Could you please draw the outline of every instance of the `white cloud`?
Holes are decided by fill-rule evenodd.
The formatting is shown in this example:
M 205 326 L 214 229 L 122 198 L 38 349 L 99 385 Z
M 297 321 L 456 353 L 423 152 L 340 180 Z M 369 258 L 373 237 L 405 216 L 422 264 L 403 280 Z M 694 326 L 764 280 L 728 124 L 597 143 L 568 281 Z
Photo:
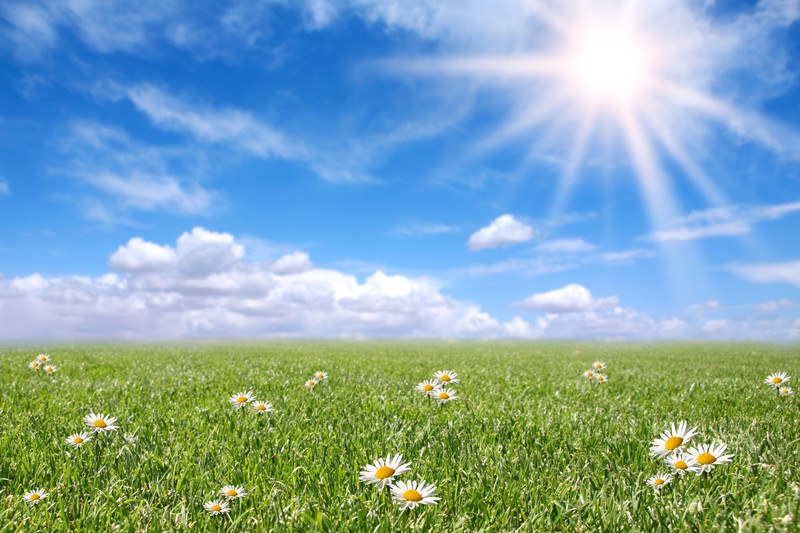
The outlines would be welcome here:
M 797 305 L 796 302 L 786 299 L 779 300 L 771 301 L 764 302 L 759 304 L 754 307 L 755 311 L 759 313 L 772 313 L 782 309 L 786 309 L 795 307 Z
M 724 319 L 716 319 L 714 320 L 710 320 L 705 322 L 702 327 L 703 331 L 710 333 L 718 333 L 725 330 L 729 324 L 728 320 Z
M 278 156 L 285 158 L 306 157 L 306 148 L 289 141 L 281 131 L 261 121 L 257 120 L 248 112 L 231 108 L 215 109 L 203 104 L 192 103 L 184 99 L 178 98 L 152 85 L 144 84 L 123 89 L 127 98 L 156 125 L 166 129 L 187 133 L 205 142 L 230 144 L 241 150 L 260 157 Z
M 91 217 L 102 219 L 110 217 L 109 207 L 116 207 L 115 211 L 137 210 L 150 211 L 158 210 L 184 214 L 201 213 L 207 211 L 218 198 L 217 192 L 202 186 L 202 171 L 197 170 L 199 159 L 196 153 L 181 149 L 152 147 L 135 142 L 122 130 L 91 122 L 74 122 L 69 127 L 68 133 L 61 142 L 60 149 L 68 160 L 51 171 L 75 178 L 106 198 L 112 200 L 112 204 L 89 199 L 86 203 Z
M 440 223 L 423 223 L 414 222 L 395 227 L 392 231 L 392 233 L 402 236 L 417 236 L 438 235 L 458 232 L 462 229 L 457 225 L 453 225 Z
M 695 211 L 684 217 L 674 220 L 671 228 L 656 231 L 639 238 L 647 240 L 664 242 L 669 241 L 684 241 L 715 237 L 728 237 L 749 234 L 757 224 L 778 219 L 800 211 L 800 201 L 789 203 L 759 206 L 728 206 Z
M 11 190 L 8 182 L 6 178 L 2 177 L 0 177 L 0 195 L 9 195 L 11 194 Z
M 695 313 L 706 313 L 716 311 L 722 307 L 718 300 L 710 300 L 706 302 L 701 304 L 695 304 L 689 307 L 689 311 Z
M 771 263 L 739 264 L 730 265 L 726 268 L 741 278 L 751 282 L 762 283 L 787 283 L 800 288 L 800 260 Z
M 596 245 L 589 243 L 582 239 L 578 238 L 566 238 L 564 239 L 559 239 L 543 242 L 537 245 L 537 250 L 544 252 L 550 252 L 554 253 L 563 252 L 569 253 L 588 252 L 598 249 Z
M 538 310 L 556 314 L 581 312 L 606 307 L 615 307 L 618 303 L 618 298 L 615 296 L 597 299 L 593 297 L 588 289 L 579 284 L 569 284 L 562 288 L 542 293 L 533 294 L 524 300 L 515 304 L 519 307 L 531 310 Z
M 409 336 L 426 337 L 503 336 L 505 326 L 477 306 L 445 296 L 434 282 L 375 271 L 362 280 L 351 275 L 314 266 L 307 254 L 297 251 L 267 262 L 247 262 L 244 247 L 231 235 L 197 228 L 181 235 L 174 245 L 157 244 L 135 236 L 111 255 L 109 265 L 118 272 L 95 278 L 76 276 L 49 278 L 37 274 L 0 281 L 0 318 L 7 327 L 2 328 L 3 338 L 179 337 L 218 336 Z
M 519 221 L 509 214 L 505 214 L 500 216 L 490 223 L 489 226 L 482 228 L 471 235 L 466 246 L 473 250 L 477 250 L 500 247 L 504 247 L 515 244 L 526 242 L 531 240 L 537 235 L 532 227 Z

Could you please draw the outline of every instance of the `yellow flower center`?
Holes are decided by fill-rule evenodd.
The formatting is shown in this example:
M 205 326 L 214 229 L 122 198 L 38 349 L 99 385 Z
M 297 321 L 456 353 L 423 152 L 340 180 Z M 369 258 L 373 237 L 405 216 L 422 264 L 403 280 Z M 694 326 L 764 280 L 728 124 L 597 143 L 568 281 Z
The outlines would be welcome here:
M 234 497 L 238 495 L 238 493 L 236 490 L 232 489 L 231 489 L 227 491 L 227 495 L 231 497 Z
M 417 502 L 422 500 L 422 496 L 421 495 L 418 491 L 412 489 L 404 492 L 403 495 L 404 499 L 408 501 Z
M 717 458 L 713 455 L 709 453 L 705 452 L 700 454 L 697 458 L 697 462 L 702 465 L 707 465 L 711 464 L 715 462 Z
M 239 396 L 236 401 L 241 404 L 242 403 L 246 403 L 247 401 L 247 397 L 245 396 Z
M 29 498 L 30 500 L 35 501 L 39 500 L 41 496 L 39 494 L 33 493 L 35 494 L 31 494 Z
M 38 362 L 34 362 L 32 366 L 35 368 L 39 367 L 40 365 L 40 363 Z
M 441 381 L 447 382 L 451 381 L 452 378 L 448 375 L 442 375 L 440 378 Z
M 266 405 L 262 404 L 258 404 L 257 407 L 257 409 L 261 411 L 265 411 L 267 409 Z
M 602 369 L 602 365 L 601 364 L 597 364 L 596 366 L 595 364 L 595 368 L 600 369 Z
M 656 486 L 660 486 L 664 484 L 665 482 L 665 480 L 661 478 L 659 478 L 654 481 L 654 485 Z
M 687 462 L 680 460 L 674 463 L 675 468 L 682 470 L 684 470 L 688 468 Z
M 322 379 L 324 378 L 324 374 L 320 373 L 316 375 L 318 379 Z
M 388 478 L 394 474 L 395 470 L 387 466 L 381 466 L 375 473 L 375 477 L 382 480 Z
M 434 387 L 433 386 L 429 384 L 425 384 L 423 387 L 423 390 L 427 392 L 433 390 Z
M 598 381 L 603 382 L 605 378 L 601 377 L 603 376 L 599 376 L 597 377 Z
M 449 394 L 445 392 L 441 392 L 439 395 L 439 398 L 445 400 L 449 399 L 450 398 Z
M 84 440 L 82 437 L 75 437 L 73 441 L 75 445 L 76 444 L 80 444 L 85 441 Z
M 585 374 L 589 377 L 593 377 L 594 376 L 593 372 L 587 372 L 587 374 Z
M 47 361 L 47 357 L 43 356 L 42 356 L 38 359 L 43 362 Z
M 103 420 L 102 419 L 98 419 L 94 421 L 93 420 L 93 425 L 98 428 L 102 429 L 107 427 L 107 423 Z
M 222 510 L 222 508 L 219 504 L 215 504 L 211 506 L 211 510 L 215 512 L 218 512 Z
M 312 387 L 316 384 L 312 381 L 308 381 L 310 382 L 307 382 L 307 386 Z
M 776 376 L 772 379 L 772 383 L 777 384 L 781 383 L 784 380 L 781 378 Z
M 675 436 L 673 436 L 666 440 L 664 447 L 667 451 L 672 451 L 676 449 L 683 444 L 683 438 Z

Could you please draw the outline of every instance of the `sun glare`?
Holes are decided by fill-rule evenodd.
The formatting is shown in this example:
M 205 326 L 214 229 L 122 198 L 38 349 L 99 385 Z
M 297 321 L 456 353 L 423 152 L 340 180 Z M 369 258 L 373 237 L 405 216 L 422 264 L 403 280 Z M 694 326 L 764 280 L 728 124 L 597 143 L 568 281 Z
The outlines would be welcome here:
M 589 104 L 613 104 L 623 106 L 631 106 L 639 100 L 646 90 L 652 69 L 652 60 L 650 52 L 643 40 L 624 27 L 595 23 L 577 31 L 565 62 L 567 74 L 572 84 Z

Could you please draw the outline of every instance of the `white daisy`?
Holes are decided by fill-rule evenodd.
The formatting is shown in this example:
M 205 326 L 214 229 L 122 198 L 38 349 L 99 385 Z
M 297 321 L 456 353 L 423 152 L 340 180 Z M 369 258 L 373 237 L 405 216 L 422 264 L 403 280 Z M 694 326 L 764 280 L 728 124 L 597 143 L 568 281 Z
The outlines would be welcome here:
M 435 485 L 426 485 L 425 480 L 420 481 L 412 481 L 408 483 L 400 481 L 390 486 L 390 489 L 393 500 L 400 506 L 401 511 L 411 508 L 415 508 L 419 505 L 435 505 L 440 498 L 434 495 Z
M 697 474 L 699 475 L 704 472 L 710 472 L 714 467 L 718 465 L 730 463 L 735 454 L 726 454 L 727 448 L 727 444 L 720 442 L 715 442 L 710 445 L 702 445 L 696 448 L 693 448 L 688 451 L 689 455 L 698 463 L 698 469 Z
M 245 391 L 238 393 L 234 394 L 229 398 L 229 402 L 235 407 L 239 409 L 243 408 L 249 403 L 255 399 L 252 391 Z
M 260 401 L 256 401 L 252 403 L 252 404 L 255 411 L 259 414 L 265 414 L 273 411 L 273 407 L 271 403 L 267 402 Z
M 599 383 L 604 383 L 608 381 L 608 379 L 609 379 L 607 375 L 601 373 L 597 373 L 595 376 L 595 380 Z
M 38 488 L 27 492 L 23 494 L 23 499 L 34 505 L 40 502 L 48 496 L 48 493 L 42 489 Z
M 116 424 L 117 418 L 106 415 L 92 413 L 84 418 L 85 423 L 96 432 L 111 431 L 118 429 Z
M 224 513 L 228 513 L 230 510 L 229 506 L 227 502 L 223 500 L 212 500 L 204 504 L 204 508 L 212 515 L 218 515 Z
M 28 365 L 28 367 L 35 371 L 39 370 L 41 366 L 41 363 L 37 360 L 32 360 Z
M 82 433 L 77 433 L 70 436 L 66 439 L 67 444 L 75 448 L 77 448 L 83 445 L 90 440 L 91 440 L 91 436 L 85 432 L 80 432 Z
M 678 452 L 670 455 L 665 458 L 665 461 L 675 474 L 682 475 L 688 472 L 698 472 L 699 466 L 694 458 L 686 454 Z
M 311 390 L 317 385 L 318 381 L 319 380 L 314 379 L 310 379 L 305 382 L 305 387 L 310 390 Z
M 54 365 L 46 365 L 44 368 L 45 372 L 48 374 L 52 374 L 57 371 L 57 367 Z
M 434 372 L 434 378 L 438 380 L 441 383 L 447 385 L 457 383 L 459 383 L 458 374 L 452 371 L 447 370 L 440 371 Z
M 587 379 L 591 380 L 594 378 L 595 378 L 596 373 L 592 370 L 588 370 L 583 373 L 583 377 L 587 378 Z
M 648 479 L 647 484 L 651 486 L 657 492 L 663 488 L 664 486 L 672 481 L 673 476 L 668 474 L 659 474 Z
M 597 370 L 602 370 L 606 368 L 606 364 L 604 362 L 600 361 L 596 361 L 591 365 Z
M 779 373 L 774 373 L 768 376 L 764 381 L 765 384 L 773 387 L 777 388 L 783 385 L 792 379 L 788 376 L 786 372 L 781 372 Z
M 674 423 L 671 425 L 670 430 L 662 433 L 659 438 L 654 439 L 650 451 L 651 455 L 659 457 L 664 457 L 674 452 L 681 451 L 682 447 L 697 435 L 696 427 L 689 429 L 687 424 L 684 420 L 676 427 Z
M 236 486 L 228 485 L 219 490 L 219 494 L 230 500 L 238 499 L 239 498 L 243 498 L 247 495 L 244 486 Z
M 381 490 L 388 484 L 390 484 L 394 477 L 410 470 L 411 462 L 403 463 L 402 454 L 396 454 L 393 458 L 389 454 L 385 459 L 381 458 L 375 460 L 373 464 L 365 466 L 359 475 L 359 479 L 369 484 L 376 484 L 378 489 Z
M 458 395 L 456 391 L 452 390 L 440 389 L 436 389 L 431 395 L 441 404 L 458 399 Z
M 427 380 L 420 383 L 414 388 L 421 393 L 426 396 L 430 395 L 438 388 L 439 384 L 436 380 Z
M 793 394 L 793 391 L 791 387 L 781 387 L 779 390 L 779 394 L 782 396 L 788 396 Z
M 51 357 L 47 354 L 38 354 L 37 359 L 39 362 L 44 363 L 50 361 Z
M 321 381 L 327 378 L 327 373 L 322 371 L 317 371 L 314 373 L 314 377 L 317 381 Z

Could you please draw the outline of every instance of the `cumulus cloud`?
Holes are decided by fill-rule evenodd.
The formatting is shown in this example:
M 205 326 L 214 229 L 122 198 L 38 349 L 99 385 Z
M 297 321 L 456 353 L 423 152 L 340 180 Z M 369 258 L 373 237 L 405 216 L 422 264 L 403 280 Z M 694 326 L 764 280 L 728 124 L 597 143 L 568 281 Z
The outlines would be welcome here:
M 777 300 L 769 301 L 758 304 L 754 307 L 755 311 L 759 313 L 773 313 L 782 309 L 787 309 L 795 307 L 797 305 L 796 302 L 786 299 Z
M 477 306 L 448 297 L 431 281 L 375 271 L 363 279 L 335 270 L 315 267 L 306 253 L 295 250 L 272 261 L 247 262 L 245 247 L 231 235 L 198 227 L 179 236 L 173 245 L 150 242 L 140 237 L 132 238 L 113 253 L 108 261 L 114 272 L 95 278 L 82 276 L 46 277 L 39 274 L 0 280 L 0 318 L 5 326 L 2 330 L 4 338 L 91 338 L 96 337 L 123 338 L 224 336 L 416 336 L 421 337 L 504 336 L 505 326 Z
M 591 293 L 586 287 L 576 284 L 569 284 L 562 288 L 542 293 L 533 294 L 524 300 L 514 304 L 525 309 L 545 311 L 552 313 L 571 313 L 616 306 L 619 299 L 615 296 L 604 298 L 594 298 Z
M 477 250 L 508 246 L 529 241 L 533 239 L 536 235 L 535 230 L 530 226 L 519 221 L 512 215 L 505 214 L 498 217 L 487 226 L 478 230 L 470 236 L 467 245 L 471 250 Z

